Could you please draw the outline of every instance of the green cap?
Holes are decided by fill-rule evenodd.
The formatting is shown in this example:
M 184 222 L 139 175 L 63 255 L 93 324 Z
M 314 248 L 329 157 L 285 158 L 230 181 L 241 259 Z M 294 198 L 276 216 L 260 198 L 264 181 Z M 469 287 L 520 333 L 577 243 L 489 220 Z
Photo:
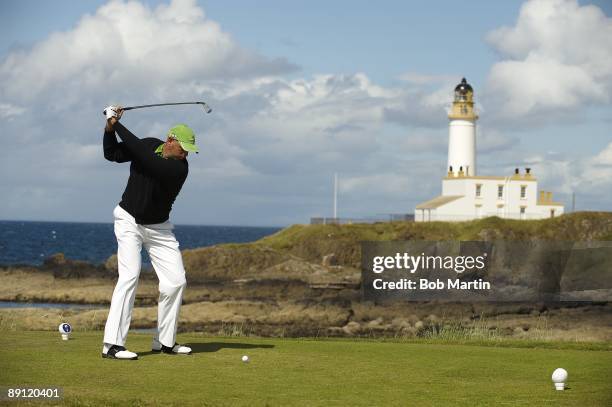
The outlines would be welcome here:
M 184 124 L 177 124 L 169 130 L 168 135 L 175 138 L 179 142 L 181 146 L 185 151 L 198 153 L 199 152 L 198 148 L 195 144 L 195 134 L 191 128 Z

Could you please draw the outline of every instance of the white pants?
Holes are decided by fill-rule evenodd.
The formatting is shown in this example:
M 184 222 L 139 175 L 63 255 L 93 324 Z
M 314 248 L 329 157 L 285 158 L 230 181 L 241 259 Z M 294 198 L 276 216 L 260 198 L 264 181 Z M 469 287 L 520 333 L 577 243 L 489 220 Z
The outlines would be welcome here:
M 168 221 L 158 224 L 142 225 L 136 224 L 135 219 L 124 209 L 117 205 L 113 212 L 114 218 L 114 229 L 118 244 L 118 269 L 119 277 L 112 297 L 110 309 L 104 332 L 104 353 L 112 344 L 125 346 L 130 323 L 137 285 L 141 268 L 141 249 L 143 245 L 148 252 L 153 266 L 159 280 L 158 325 L 156 338 L 164 345 L 172 347 L 175 343 L 178 319 L 184 289 L 186 285 L 185 272 L 178 243 L 172 231 L 173 225 Z

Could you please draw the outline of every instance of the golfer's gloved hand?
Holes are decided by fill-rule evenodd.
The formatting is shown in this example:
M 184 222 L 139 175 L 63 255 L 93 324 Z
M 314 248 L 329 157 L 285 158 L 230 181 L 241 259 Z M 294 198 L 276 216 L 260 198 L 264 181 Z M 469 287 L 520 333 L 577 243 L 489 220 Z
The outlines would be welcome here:
M 120 106 L 108 106 L 103 112 L 107 120 L 106 122 L 105 131 L 110 132 L 114 131 L 114 126 L 116 122 L 120 119 L 123 113 L 123 108 Z
M 113 105 L 106 107 L 103 111 L 105 115 L 107 120 L 111 120 L 109 119 L 114 118 L 118 120 L 122 117 L 123 110 L 121 106 L 111 106 Z

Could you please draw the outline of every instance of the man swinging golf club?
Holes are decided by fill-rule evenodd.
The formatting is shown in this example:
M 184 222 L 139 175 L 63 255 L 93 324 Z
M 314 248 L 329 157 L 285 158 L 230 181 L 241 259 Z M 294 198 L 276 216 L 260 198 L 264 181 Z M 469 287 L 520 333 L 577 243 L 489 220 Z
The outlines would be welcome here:
M 114 209 L 114 229 L 118 244 L 117 256 L 119 277 L 112 298 L 108 317 L 105 328 L 102 354 L 103 358 L 135 360 L 138 356 L 124 347 L 127 338 L 141 265 L 141 249 L 143 245 L 148 252 L 159 281 L 159 294 L 157 335 L 153 338 L 152 351 L 173 354 L 191 354 L 191 348 L 176 343 L 177 326 L 183 291 L 186 285 L 185 272 L 178 243 L 172 231 L 173 226 L 169 221 L 169 212 L 188 174 L 188 163 L 186 159 L 189 152 L 198 152 L 193 131 L 185 125 L 180 124 L 170 129 L 165 142 L 155 138 L 139 139 L 119 122 L 123 112 L 123 108 L 110 106 L 104 110 L 107 119 L 103 142 L 104 156 L 107 160 L 119 163 L 130 162 L 130 176 L 121 201 Z M 122 141 L 117 142 L 116 133 Z

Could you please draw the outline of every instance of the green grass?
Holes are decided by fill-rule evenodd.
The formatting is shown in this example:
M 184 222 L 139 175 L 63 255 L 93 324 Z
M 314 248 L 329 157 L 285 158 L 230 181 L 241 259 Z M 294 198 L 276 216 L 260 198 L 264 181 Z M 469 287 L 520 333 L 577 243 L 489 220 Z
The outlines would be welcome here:
M 320 225 L 293 225 L 274 234 L 263 238 L 256 242 L 241 245 L 266 246 L 283 252 L 287 252 L 311 261 L 320 261 L 322 255 L 333 253 L 337 255 L 340 264 L 346 265 L 360 262 L 360 241 L 415 240 L 427 240 L 431 241 L 450 240 L 477 241 L 494 239 L 523 241 L 532 239 L 564 241 L 612 240 L 612 212 L 578 212 L 541 220 L 515 220 L 492 217 L 462 222 L 401 222 L 366 224 Z
M 277 249 L 291 248 L 302 241 L 324 238 L 331 234 L 334 238 L 359 241 L 398 240 L 482 240 L 480 233 L 484 230 L 492 230 L 500 238 L 511 238 L 515 240 L 527 240 L 535 238 L 546 240 L 586 240 L 591 239 L 608 240 L 612 235 L 612 212 L 577 212 L 556 217 L 538 220 L 516 220 L 493 217 L 461 222 L 390 222 L 370 224 L 316 225 L 294 225 L 261 239 L 256 243 L 261 243 Z
M 513 347 L 511 342 L 501 346 L 479 346 L 475 344 L 441 344 L 429 342 L 404 341 L 228 338 L 206 337 L 195 334 L 180 335 L 178 341 L 192 345 L 195 352 L 191 357 L 149 354 L 150 335 L 131 333 L 128 344 L 130 349 L 140 353 L 139 361 L 120 361 L 101 359 L 100 353 L 101 332 L 77 332 L 69 342 L 62 342 L 56 332 L 3 332 L 0 337 L 0 386 L 60 386 L 64 388 L 64 405 L 186 405 L 305 406 L 328 405 L 346 406 L 399 405 L 433 406 L 444 405 L 522 405 L 587 406 L 611 405 L 612 399 L 612 352 L 608 350 L 590 350 L 590 344 L 582 348 L 558 343 L 556 349 L 540 347 L 536 342 L 525 348 Z M 554 390 L 549 376 L 557 366 L 569 370 L 568 390 L 560 393 Z M 243 354 L 248 354 L 252 361 L 246 365 L 239 360 Z

